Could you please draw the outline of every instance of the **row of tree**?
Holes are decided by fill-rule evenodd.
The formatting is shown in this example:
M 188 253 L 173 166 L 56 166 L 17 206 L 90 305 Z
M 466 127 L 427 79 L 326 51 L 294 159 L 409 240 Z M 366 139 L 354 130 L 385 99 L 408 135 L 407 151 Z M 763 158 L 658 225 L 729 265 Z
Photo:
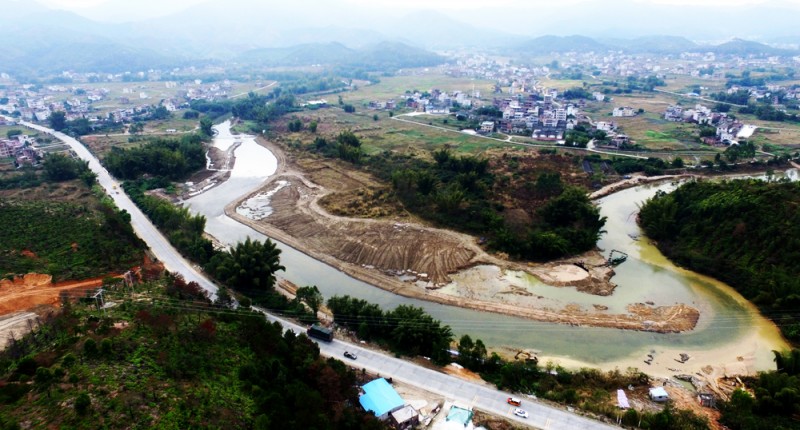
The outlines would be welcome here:
M 363 300 L 346 296 L 334 296 L 328 300 L 327 305 L 333 314 L 335 323 L 356 332 L 360 338 L 381 344 L 400 354 L 415 356 L 421 355 L 429 357 L 437 363 L 445 363 L 449 357 L 448 350 L 453 337 L 450 327 L 433 318 L 422 309 L 413 306 L 401 305 L 391 311 L 385 312 L 378 306 Z

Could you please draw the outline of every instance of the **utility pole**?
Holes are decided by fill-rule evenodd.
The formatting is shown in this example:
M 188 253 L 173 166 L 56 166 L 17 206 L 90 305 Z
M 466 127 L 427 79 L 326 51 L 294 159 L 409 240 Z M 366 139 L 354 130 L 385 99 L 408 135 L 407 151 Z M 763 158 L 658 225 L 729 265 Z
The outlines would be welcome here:
M 104 298 L 103 299 L 103 294 L 104 290 L 101 288 L 94 294 L 93 298 L 95 299 L 96 305 L 98 309 L 102 309 L 104 313 L 104 315 L 106 314 Z

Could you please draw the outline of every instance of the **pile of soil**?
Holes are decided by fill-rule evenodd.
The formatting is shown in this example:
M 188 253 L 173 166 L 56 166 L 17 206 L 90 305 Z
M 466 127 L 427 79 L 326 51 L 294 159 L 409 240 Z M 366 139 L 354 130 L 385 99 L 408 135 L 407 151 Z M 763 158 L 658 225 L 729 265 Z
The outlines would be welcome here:
M 491 256 L 479 247 L 473 237 L 455 232 L 427 227 L 408 221 L 365 219 L 335 216 L 320 207 L 320 200 L 333 192 L 352 191 L 353 187 L 368 185 L 362 173 L 321 165 L 307 175 L 288 160 L 280 148 L 259 139 L 259 143 L 268 147 L 278 158 L 278 172 L 257 191 L 226 206 L 225 211 L 228 216 L 365 282 L 401 295 L 462 307 L 523 317 L 541 321 L 583 326 L 606 327 L 667 333 L 683 332 L 695 328 L 700 311 L 685 305 L 658 307 L 631 305 L 625 314 L 610 314 L 600 311 L 589 312 L 573 305 L 554 311 L 552 305 L 521 304 L 511 302 L 507 298 L 518 294 L 502 294 L 489 297 L 482 293 L 470 297 L 448 294 L 435 290 L 451 281 L 451 275 L 482 264 L 529 273 L 552 285 L 577 287 L 580 291 L 600 295 L 610 295 L 614 287 L 610 280 L 614 270 L 605 266 L 602 255 L 595 252 L 581 256 L 579 261 L 564 261 L 532 267 Z M 272 192 L 271 197 L 247 205 L 269 205 L 269 216 L 254 221 L 235 210 L 254 197 Z M 308 177 L 321 178 L 331 189 L 315 184 Z

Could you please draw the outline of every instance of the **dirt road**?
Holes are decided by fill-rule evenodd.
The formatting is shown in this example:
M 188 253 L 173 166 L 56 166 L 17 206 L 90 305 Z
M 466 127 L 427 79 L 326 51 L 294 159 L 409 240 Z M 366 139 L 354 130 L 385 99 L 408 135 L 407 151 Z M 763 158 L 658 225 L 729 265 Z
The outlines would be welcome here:
M 502 259 L 485 252 L 471 236 L 445 230 L 432 228 L 406 220 L 379 220 L 334 216 L 320 207 L 320 200 L 329 194 L 350 191 L 355 187 L 368 187 L 364 174 L 337 167 L 335 163 L 315 165 L 315 171 L 304 171 L 275 144 L 259 141 L 276 155 L 279 165 L 277 173 L 258 191 L 228 205 L 224 210 L 228 216 L 363 281 L 397 294 L 457 306 L 524 317 L 536 320 L 574 325 L 606 327 L 657 332 L 680 332 L 694 329 L 700 312 L 686 305 L 655 307 L 632 303 L 624 314 L 612 314 L 599 309 L 585 309 L 572 305 L 555 306 L 509 300 L 507 296 L 483 293 L 469 297 L 436 291 L 451 281 L 451 275 L 478 265 L 488 265 L 506 269 L 526 272 L 552 285 L 575 287 L 580 291 L 601 295 L 610 295 L 615 286 L 609 281 L 614 271 L 599 264 L 603 258 L 596 253 L 591 253 L 571 261 L 561 261 L 546 265 L 530 266 Z M 324 181 L 322 186 L 309 178 Z M 588 260 L 596 264 L 582 264 Z
M 71 297 L 79 295 L 84 291 L 93 289 L 102 285 L 104 278 L 96 278 L 78 281 L 70 281 L 53 284 L 51 275 L 28 274 L 23 277 L 18 277 L 13 280 L 0 280 L 0 315 L 34 308 L 41 305 L 59 306 L 60 300 L 60 294 L 68 291 Z

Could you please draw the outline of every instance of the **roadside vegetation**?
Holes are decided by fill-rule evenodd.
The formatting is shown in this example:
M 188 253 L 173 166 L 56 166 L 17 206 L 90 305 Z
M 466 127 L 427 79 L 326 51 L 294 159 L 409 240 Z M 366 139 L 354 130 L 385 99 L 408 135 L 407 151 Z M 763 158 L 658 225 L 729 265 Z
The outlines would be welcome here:
M 358 408 L 357 373 L 338 360 L 322 358 L 316 345 L 303 335 L 284 334 L 281 325 L 266 323 L 264 316 L 243 308 L 237 311 L 211 302 L 197 285 L 170 276 L 160 280 L 136 286 L 136 295 L 113 290 L 106 294 L 119 305 L 102 313 L 89 304 L 65 297 L 62 310 L 41 320 L 40 328 L 12 344 L 0 357 L 0 428 L 50 428 L 73 429 L 225 428 L 238 429 L 305 428 L 328 429 L 384 429 L 384 425 Z
M 641 413 L 631 409 L 623 413 L 616 406 L 616 388 L 632 386 L 643 390 L 650 386 L 649 376 L 635 369 L 630 369 L 624 373 L 618 371 L 604 372 L 594 369 L 569 370 L 548 364 L 542 367 L 532 359 L 506 360 L 495 353 L 489 354 L 481 339 L 474 340 L 468 335 L 464 335 L 455 343 L 451 328 L 432 318 L 420 308 L 402 305 L 388 312 L 367 301 L 347 296 L 335 296 L 328 300 L 328 308 L 333 312 L 335 324 L 347 329 L 361 340 L 373 342 L 398 354 L 412 357 L 422 355 L 442 366 L 453 361 L 479 374 L 485 380 L 504 390 L 533 395 L 562 404 L 576 406 L 586 411 L 617 420 L 628 426 L 646 429 L 709 429 L 706 419 L 695 415 L 689 411 L 678 410 L 669 405 L 662 411 Z M 457 355 L 452 355 L 451 350 L 457 351 Z
M 0 222 L 3 226 L 0 232 L 0 276 L 22 275 L 32 272 L 52 275 L 55 281 L 88 278 L 126 271 L 141 263 L 144 245 L 131 229 L 129 213 L 117 209 L 99 188 L 92 189 L 97 176 L 90 171 L 86 163 L 60 154 L 50 154 L 45 157 L 40 167 L 27 167 L 20 173 L 4 174 L 0 179 Z

